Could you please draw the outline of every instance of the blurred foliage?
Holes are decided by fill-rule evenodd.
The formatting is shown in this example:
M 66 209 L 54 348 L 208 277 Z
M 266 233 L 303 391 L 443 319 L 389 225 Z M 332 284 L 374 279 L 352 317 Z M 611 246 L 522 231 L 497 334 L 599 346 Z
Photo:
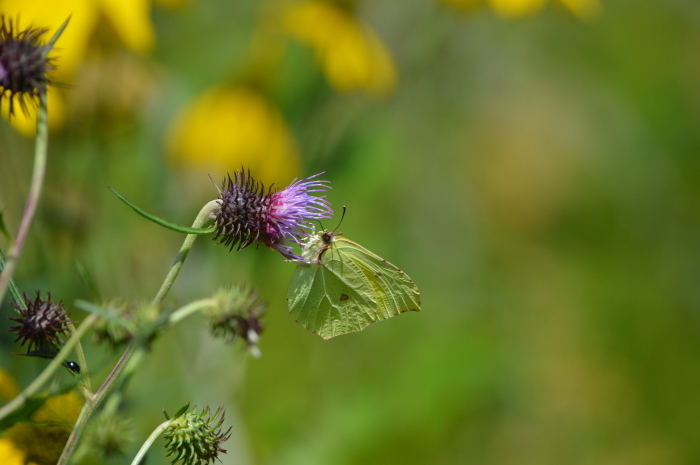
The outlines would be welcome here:
M 183 403 L 225 405 L 232 432 L 223 463 L 250 464 L 632 464 L 688 464 L 700 462 L 700 295 L 697 282 L 700 277 L 700 4 L 695 0 L 595 0 L 458 2 L 450 0 L 394 0 L 297 3 L 194 0 L 167 7 L 134 1 L 128 16 L 111 1 L 52 2 L 28 13 L 40 0 L 2 0 L 0 9 L 53 30 L 72 10 L 71 23 L 57 53 L 65 118 L 52 134 L 48 178 L 40 208 L 15 279 L 23 292 L 48 291 L 66 302 L 92 297 L 80 280 L 76 261 L 88 268 L 103 298 L 152 298 L 178 251 L 182 238 L 136 216 L 104 187 L 107 183 L 150 212 L 189 225 L 203 203 L 218 196 L 207 175 L 220 184 L 227 170 L 250 165 L 267 185 L 325 171 L 336 212 L 347 205 L 342 233 L 404 269 L 421 289 L 423 311 L 376 324 L 365 331 L 324 342 L 288 317 L 284 295 L 293 266 L 264 248 L 233 253 L 200 238 L 170 296 L 171 305 L 206 296 L 223 283 L 249 283 L 269 302 L 259 360 L 209 337 L 204 321 L 179 327 L 157 340 L 129 389 L 126 407 L 142 441 L 162 419 L 160 409 L 174 410 Z M 0 131 L 0 207 L 11 232 L 19 221 L 31 171 L 32 142 L 5 124 Z M 338 84 L 334 79 L 351 78 L 350 69 L 332 74 L 329 60 L 338 59 L 340 37 L 355 37 L 346 52 L 365 73 L 380 73 L 387 93 Z M 47 362 L 20 356 L 1 319 L 0 365 L 25 387 Z M 336 13 L 344 25 L 325 31 L 329 19 L 289 28 L 290 12 L 305 5 Z M 94 348 L 86 354 L 97 382 L 106 376 L 116 357 L 106 349 Z M 211 88 L 254 93 L 244 106 L 220 95 L 199 113 Z M 162 450 L 149 453 L 149 463 L 167 463 Z M 13 308 L 5 301 L 1 312 L 12 317 Z M 365 57 L 380 54 L 383 65 Z

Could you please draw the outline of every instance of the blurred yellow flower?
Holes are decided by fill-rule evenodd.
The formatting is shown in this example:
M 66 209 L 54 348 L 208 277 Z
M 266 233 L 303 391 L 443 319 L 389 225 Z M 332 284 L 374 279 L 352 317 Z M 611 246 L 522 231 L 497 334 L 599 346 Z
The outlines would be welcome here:
M 530 14 L 534 14 L 541 10 L 548 0 L 487 0 L 493 9 L 499 14 L 505 18 L 510 19 L 516 19 Z M 578 17 L 583 20 L 588 20 L 597 16 L 602 11 L 602 5 L 600 0 L 557 0 Z M 472 9 L 483 4 L 485 0 L 438 0 L 443 4 L 460 9 Z
M 6 400 L 8 401 L 14 398 L 19 392 L 19 388 L 16 382 L 12 376 L 6 371 L 0 368 L 0 399 Z
M 181 166 L 220 175 L 226 172 L 231 172 L 242 166 L 250 170 L 253 176 L 267 185 L 274 183 L 279 186 L 284 186 L 300 173 L 300 165 L 297 145 L 281 113 L 256 90 L 243 86 L 236 87 L 216 86 L 206 91 L 180 111 L 171 124 L 166 141 L 168 155 L 172 161 Z
M 22 450 L 18 449 L 10 439 L 4 438 L 0 438 L 0 462 L 4 465 L 25 465 L 25 454 Z
M 318 0 L 312 0 L 296 4 L 289 9 L 284 19 L 284 28 L 289 34 L 300 42 L 311 47 L 314 51 L 326 78 L 332 87 L 341 92 L 363 90 L 371 94 L 380 96 L 388 93 L 395 87 L 397 78 L 395 66 L 390 54 L 380 39 L 372 29 L 352 16 L 349 12 L 330 2 Z
M 74 390 L 69 393 L 52 397 L 38 410 L 31 416 L 31 422 L 19 422 L 7 430 L 3 438 L 0 438 L 0 462 L 4 465 L 25 464 L 25 461 L 39 465 L 52 465 L 56 463 L 70 434 L 71 429 L 77 418 L 82 407 L 83 398 Z
M 150 0 L 18 0 L 0 0 L 0 9 L 6 17 L 17 18 L 19 30 L 30 26 L 48 30 L 44 37 L 46 41 L 70 16 L 69 25 L 58 40 L 51 55 L 56 58 L 55 62 L 56 68 L 50 75 L 54 81 L 66 84 L 71 83 L 78 68 L 85 58 L 92 36 L 98 29 L 103 18 L 107 20 L 121 42 L 129 48 L 137 52 L 147 52 L 153 49 L 155 42 L 155 34 L 150 17 Z M 60 92 L 55 91 L 50 97 L 49 106 L 49 126 L 58 127 L 64 122 L 64 106 Z M 12 118 L 11 123 L 22 134 L 33 136 L 35 129 L 33 120 L 18 114 L 18 118 Z

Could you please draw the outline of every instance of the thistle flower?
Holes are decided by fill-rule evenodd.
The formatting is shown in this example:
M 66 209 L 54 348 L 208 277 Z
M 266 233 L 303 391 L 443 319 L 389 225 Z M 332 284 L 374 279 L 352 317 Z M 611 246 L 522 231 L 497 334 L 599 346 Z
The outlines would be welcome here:
M 25 113 L 27 113 L 26 100 L 34 100 L 41 94 L 47 93 L 47 86 L 52 82 L 46 74 L 54 69 L 50 58 L 46 57 L 52 45 L 40 45 L 40 37 L 48 31 L 44 29 L 28 28 L 22 31 L 17 31 L 17 24 L 0 15 L 0 104 L 4 97 L 9 101 L 9 115 L 13 116 L 14 112 L 15 97 Z
M 18 332 L 15 342 L 19 341 L 22 346 L 28 341 L 28 352 L 34 348 L 40 350 L 46 347 L 54 347 L 61 344 L 60 335 L 68 332 L 68 324 L 75 322 L 68 318 L 70 312 L 63 308 L 63 302 L 53 302 L 49 292 L 45 300 L 41 298 L 38 290 L 36 298 L 33 302 L 26 293 L 24 293 L 25 309 L 14 303 L 21 316 L 17 318 L 8 318 L 21 324 L 10 328 L 10 332 Z
M 205 313 L 209 320 L 211 332 L 214 337 L 223 337 L 228 343 L 240 338 L 246 341 L 247 348 L 254 357 L 260 357 L 260 352 L 257 346 L 259 336 L 263 329 L 261 317 L 265 310 L 266 304 L 257 301 L 257 294 L 255 290 L 240 286 L 224 287 L 213 296 L 217 304 L 206 309 Z
M 218 458 L 219 453 L 227 453 L 218 445 L 229 439 L 231 428 L 222 433 L 221 429 L 224 419 L 224 413 L 222 408 L 217 409 L 210 417 L 210 410 L 207 406 L 198 416 L 195 412 L 183 414 L 173 420 L 168 427 L 164 435 L 167 442 L 166 447 L 169 451 L 168 456 L 175 456 L 172 463 L 182 460 L 184 465 L 193 465 L 206 464 Z
M 314 197 L 308 193 L 322 191 L 329 188 L 328 181 L 312 180 L 321 173 L 299 181 L 295 181 L 286 188 L 280 191 L 270 188 L 266 190 L 263 184 L 254 180 L 248 171 L 240 170 L 235 172 L 233 178 L 229 175 L 222 185 L 222 191 L 220 195 L 221 208 L 215 217 L 216 229 L 214 239 L 233 249 L 238 244 L 237 251 L 244 248 L 256 241 L 280 253 L 286 258 L 292 260 L 301 260 L 285 242 L 300 243 L 302 237 L 310 234 L 304 229 L 314 229 L 309 220 L 328 218 L 332 213 L 331 206 L 324 197 Z

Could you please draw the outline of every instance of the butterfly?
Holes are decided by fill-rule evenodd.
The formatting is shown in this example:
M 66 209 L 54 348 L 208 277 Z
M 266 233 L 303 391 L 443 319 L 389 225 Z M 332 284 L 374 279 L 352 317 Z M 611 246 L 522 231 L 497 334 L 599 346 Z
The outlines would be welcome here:
M 309 236 L 302 249 L 303 261 L 299 261 L 288 287 L 287 300 L 290 314 L 302 326 L 326 339 L 361 330 L 374 322 L 392 317 L 408 311 L 420 311 L 420 295 L 417 286 L 402 270 L 358 244 L 326 229 Z

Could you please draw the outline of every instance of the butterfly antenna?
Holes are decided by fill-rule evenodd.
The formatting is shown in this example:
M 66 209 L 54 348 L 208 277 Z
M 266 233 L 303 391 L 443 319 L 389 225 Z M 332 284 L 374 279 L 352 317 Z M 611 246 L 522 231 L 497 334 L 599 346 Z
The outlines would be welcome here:
M 333 231 L 334 234 L 335 232 L 342 223 L 343 220 L 346 213 L 346 207 L 344 204 L 343 208 L 343 212 L 340 220 L 338 224 L 334 230 Z

